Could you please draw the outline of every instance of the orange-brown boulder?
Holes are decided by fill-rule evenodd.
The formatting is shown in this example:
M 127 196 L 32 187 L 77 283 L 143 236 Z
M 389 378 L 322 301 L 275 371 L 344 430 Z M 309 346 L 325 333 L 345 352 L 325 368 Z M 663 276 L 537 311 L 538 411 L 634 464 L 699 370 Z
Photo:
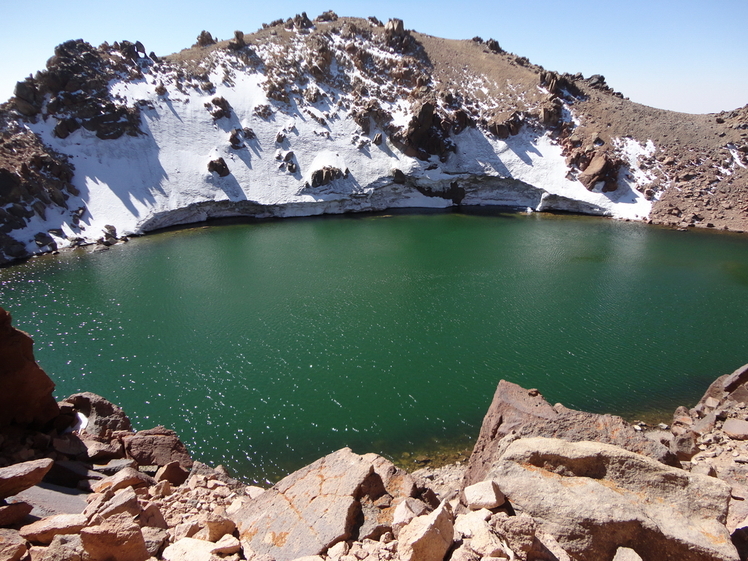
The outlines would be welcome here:
M 42 425 L 56 417 L 60 412 L 53 395 L 54 384 L 36 362 L 33 355 L 33 341 L 29 335 L 11 326 L 11 315 L 0 307 L 0 428 L 13 424 L 30 425 Z

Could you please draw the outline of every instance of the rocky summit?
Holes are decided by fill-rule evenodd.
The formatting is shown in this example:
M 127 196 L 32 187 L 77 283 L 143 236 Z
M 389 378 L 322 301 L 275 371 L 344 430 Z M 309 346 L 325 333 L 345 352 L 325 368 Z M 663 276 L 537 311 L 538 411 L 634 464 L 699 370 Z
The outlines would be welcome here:
M 92 243 L 111 245 L 121 239 L 168 226 L 222 217 L 277 217 L 378 210 L 396 207 L 449 207 L 459 205 L 496 205 L 529 211 L 567 211 L 654 222 L 684 229 L 693 226 L 741 231 L 748 229 L 748 106 L 721 114 L 687 115 L 636 105 L 607 86 L 603 76 L 561 75 L 504 50 L 496 39 L 445 40 L 408 30 L 401 20 L 356 19 L 327 12 L 312 20 L 305 14 L 267 24 L 253 34 L 237 31 L 231 40 L 218 40 L 204 30 L 190 49 L 160 57 L 138 41 L 120 41 L 95 47 L 79 39 L 59 44 L 44 70 L 18 83 L 13 97 L 0 107 L 0 263 L 59 248 Z
M 549 404 L 538 391 L 500 380 L 468 463 L 408 473 L 377 454 L 360 455 L 344 447 L 289 475 L 268 489 L 247 485 L 229 475 L 222 466 L 212 467 L 194 460 L 175 432 L 163 427 L 135 431 L 123 409 L 90 392 L 76 394 L 56 403 L 51 398 L 52 382 L 34 362 L 28 336 L 10 326 L 10 316 L 0 308 L 6 327 L 0 350 L 11 368 L 0 368 L 0 386 L 14 385 L 15 414 L 0 425 L 0 560 L 145 561 L 152 558 L 173 561 L 355 561 L 475 561 L 494 559 L 533 561 L 670 561 L 728 561 L 748 559 L 748 365 L 717 379 L 694 408 L 678 407 L 671 425 L 630 424 L 619 417 L 587 413 Z

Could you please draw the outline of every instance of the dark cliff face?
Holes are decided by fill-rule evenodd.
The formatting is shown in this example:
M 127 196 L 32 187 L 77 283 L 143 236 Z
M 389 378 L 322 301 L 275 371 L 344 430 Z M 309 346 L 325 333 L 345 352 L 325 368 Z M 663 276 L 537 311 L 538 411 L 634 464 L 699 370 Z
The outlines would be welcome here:
M 33 342 L 29 335 L 12 327 L 10 314 L 0 307 L 0 428 L 4 428 L 12 424 L 41 426 L 55 418 L 60 413 L 57 404 L 53 397 L 54 383 L 38 365 L 33 356 Z

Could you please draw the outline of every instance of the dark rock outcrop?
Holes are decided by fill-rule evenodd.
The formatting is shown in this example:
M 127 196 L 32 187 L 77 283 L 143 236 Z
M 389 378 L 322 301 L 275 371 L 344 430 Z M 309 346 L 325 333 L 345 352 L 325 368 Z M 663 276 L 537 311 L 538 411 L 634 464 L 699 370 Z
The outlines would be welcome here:
M 239 50 L 246 46 L 244 38 L 244 33 L 238 30 L 234 32 L 234 38 L 229 41 L 228 48 L 231 50 Z
M 224 177 L 230 175 L 230 171 L 225 161 L 222 157 L 217 158 L 219 159 L 211 160 L 208 165 L 208 171 L 217 173 L 220 177 Z
M 6 427 L 12 424 L 42 426 L 56 417 L 59 413 L 59 409 L 53 397 L 54 383 L 37 364 L 33 355 L 33 341 L 28 334 L 14 328 L 11 324 L 11 315 L 0 307 L 0 428 Z
M 602 190 L 604 193 L 617 190 L 618 172 L 620 162 L 613 158 L 606 151 L 597 151 L 594 155 L 589 163 L 578 177 L 579 181 L 590 191 L 600 182 L 604 183 Z
M 213 118 L 216 121 L 222 118 L 230 118 L 231 114 L 231 107 L 228 101 L 222 97 L 215 97 L 209 103 L 205 103 L 204 105 Z
M 212 45 L 216 43 L 216 41 L 208 31 L 204 30 L 198 35 L 196 45 L 194 46 L 205 47 Z
M 449 134 L 454 124 L 442 116 L 437 110 L 436 103 L 427 100 L 414 110 L 414 114 L 406 129 L 389 127 L 390 137 L 394 145 L 408 156 L 413 157 L 426 161 L 433 155 L 438 156 L 441 161 L 445 161 L 449 152 L 455 150 L 454 144 L 449 138 Z
M 347 170 L 343 171 L 336 167 L 330 166 L 324 166 L 324 167 L 313 172 L 311 178 L 311 187 L 318 187 L 326 185 L 337 179 L 347 176 Z
M 496 117 L 489 123 L 488 128 L 489 132 L 501 140 L 518 134 L 524 122 L 524 113 L 516 111 L 511 114 L 512 115 Z
M 490 38 L 485 43 L 489 50 L 495 53 L 502 53 L 503 51 L 498 42 L 494 39 Z

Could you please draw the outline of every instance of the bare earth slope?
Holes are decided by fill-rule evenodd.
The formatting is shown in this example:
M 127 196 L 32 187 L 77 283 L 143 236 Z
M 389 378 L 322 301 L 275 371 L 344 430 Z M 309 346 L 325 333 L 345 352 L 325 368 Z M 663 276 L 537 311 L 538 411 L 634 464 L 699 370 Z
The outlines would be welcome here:
M 403 29 L 402 22 L 340 18 L 329 12 L 312 21 L 303 14 L 218 43 L 205 31 L 193 47 L 161 59 L 138 42 L 123 41 L 94 47 L 78 39 L 58 46 L 45 71 L 18 83 L 14 97 L 0 108 L 0 264 L 35 253 L 86 243 L 115 243 L 118 239 L 163 227 L 225 216 L 291 216 L 378 210 L 396 207 L 446 207 L 456 205 L 501 205 L 528 211 L 572 211 L 686 227 L 697 226 L 740 231 L 748 230 L 748 197 L 746 190 L 748 107 L 719 115 L 689 115 L 659 110 L 632 103 L 606 86 L 603 76 L 557 75 L 503 50 L 495 40 L 443 40 Z

